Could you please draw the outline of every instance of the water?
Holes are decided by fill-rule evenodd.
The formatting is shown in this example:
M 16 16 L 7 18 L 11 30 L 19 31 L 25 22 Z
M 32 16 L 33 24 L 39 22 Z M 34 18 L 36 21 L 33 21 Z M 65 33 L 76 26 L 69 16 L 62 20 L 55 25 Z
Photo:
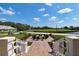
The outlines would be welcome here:
M 69 32 L 71 33 L 66 33 L 69 34 L 79 34 L 79 32 Z

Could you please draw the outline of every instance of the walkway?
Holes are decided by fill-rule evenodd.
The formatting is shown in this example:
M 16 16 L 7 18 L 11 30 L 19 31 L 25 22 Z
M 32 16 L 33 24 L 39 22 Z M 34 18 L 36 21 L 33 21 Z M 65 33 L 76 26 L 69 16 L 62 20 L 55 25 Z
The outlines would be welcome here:
M 33 41 L 33 42 L 27 54 L 25 55 L 28 56 L 50 56 L 52 54 L 48 53 L 52 51 L 52 50 L 49 45 L 45 40 L 43 41 L 39 41 L 41 40 L 37 41 Z
M 31 36 L 25 40 L 28 42 L 33 42 L 34 40 L 33 41 L 32 36 Z M 55 40 L 53 38 L 49 36 L 47 39 L 43 39 L 46 40 L 48 42 L 52 42 L 50 41 Z

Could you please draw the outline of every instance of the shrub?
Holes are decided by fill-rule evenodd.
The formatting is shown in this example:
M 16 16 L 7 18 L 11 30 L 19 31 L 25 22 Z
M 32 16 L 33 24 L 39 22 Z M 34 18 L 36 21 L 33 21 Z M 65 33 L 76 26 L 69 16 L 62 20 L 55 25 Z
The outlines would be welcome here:
M 45 35 L 45 39 L 46 39 L 50 36 L 47 35 Z
M 30 35 L 31 34 L 23 33 L 21 34 L 14 34 L 15 37 L 22 40 L 26 40 Z
M 52 42 L 48 42 L 49 45 L 52 49 L 53 43 Z
M 32 43 L 33 42 L 28 42 L 27 44 L 29 47 Z
M 54 38 L 54 41 L 61 39 L 64 39 L 64 35 L 51 35 L 52 38 Z

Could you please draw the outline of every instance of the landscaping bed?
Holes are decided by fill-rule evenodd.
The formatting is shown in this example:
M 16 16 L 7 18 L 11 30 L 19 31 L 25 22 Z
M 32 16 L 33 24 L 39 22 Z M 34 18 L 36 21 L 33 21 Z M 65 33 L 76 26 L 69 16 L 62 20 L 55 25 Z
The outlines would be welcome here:
M 17 34 L 13 33 L 10 35 L 22 40 L 25 40 L 31 35 L 26 33 L 28 32 L 24 31 L 19 31 Z M 4 37 L 9 36 L 8 33 L 10 32 L 0 32 L 0 37 Z
M 52 38 L 54 38 L 54 41 L 62 39 L 64 39 L 65 36 L 63 35 L 51 35 Z
M 52 49 L 53 45 L 53 42 L 48 42 L 49 45 Z
M 15 34 L 14 36 L 19 39 L 24 40 L 25 40 L 31 35 L 26 33 L 22 33 L 20 34 Z

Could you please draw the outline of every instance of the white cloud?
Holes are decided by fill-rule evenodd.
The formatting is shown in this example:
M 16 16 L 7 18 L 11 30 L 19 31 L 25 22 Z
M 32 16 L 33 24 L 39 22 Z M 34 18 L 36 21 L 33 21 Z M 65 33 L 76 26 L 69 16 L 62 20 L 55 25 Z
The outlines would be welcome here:
M 0 8 L 0 14 L 4 14 L 11 15 L 15 14 L 14 10 L 10 7 L 11 8 L 5 9 L 1 7 Z
M 48 19 L 51 23 L 52 20 L 53 22 L 58 21 L 58 18 L 55 16 L 53 16 Z
M 7 8 L 12 11 L 14 11 L 11 7 Z
M 0 12 L 5 10 L 0 6 Z
M 0 20 L 6 21 L 8 19 L 4 18 L 0 18 Z
M 41 8 L 39 9 L 37 10 L 39 11 L 45 11 L 45 8 Z
M 40 22 L 40 18 L 34 18 L 33 17 L 34 21 L 39 22 Z
M 60 24 L 64 22 L 64 20 L 60 20 L 58 23 Z
M 49 16 L 49 14 L 45 14 L 42 16 Z
M 63 14 L 68 13 L 74 10 L 70 9 L 72 8 L 65 8 L 60 10 L 56 13 Z
M 5 18 L 0 18 L 0 21 L 4 22 L 8 20 Z
M 50 6 L 52 6 L 52 3 L 45 3 L 45 5 Z
M 4 13 L 10 15 L 16 14 L 12 11 L 8 10 Z
M 77 17 L 73 18 L 71 19 L 73 20 L 78 20 L 79 18 L 75 18 Z

